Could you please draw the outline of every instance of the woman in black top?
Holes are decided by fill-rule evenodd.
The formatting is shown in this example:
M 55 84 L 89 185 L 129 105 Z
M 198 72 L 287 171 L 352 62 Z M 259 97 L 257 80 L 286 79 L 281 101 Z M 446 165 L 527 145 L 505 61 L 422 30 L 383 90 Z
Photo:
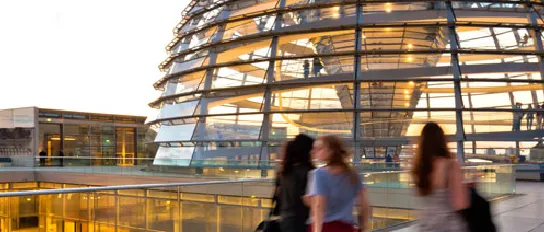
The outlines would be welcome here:
M 281 218 L 280 226 L 282 232 L 293 232 L 306 231 L 306 222 L 309 217 L 309 209 L 304 203 L 302 198 L 305 195 L 308 178 L 308 173 L 315 168 L 311 162 L 311 158 L 310 154 L 314 140 L 306 135 L 300 134 L 293 140 L 287 143 L 283 156 L 282 164 L 277 175 L 277 179 L 280 186 L 278 190 L 279 209 Z

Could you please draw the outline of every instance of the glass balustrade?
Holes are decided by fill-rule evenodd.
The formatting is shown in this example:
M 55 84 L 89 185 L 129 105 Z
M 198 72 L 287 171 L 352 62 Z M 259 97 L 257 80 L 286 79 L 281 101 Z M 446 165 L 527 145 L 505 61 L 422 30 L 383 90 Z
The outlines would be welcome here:
M 50 231 L 234 231 L 254 231 L 259 222 L 266 219 L 272 206 L 270 198 L 273 190 L 273 179 L 249 179 L 249 180 L 171 184 L 136 185 L 130 186 L 92 187 L 54 183 L 5 183 L 0 185 L 0 232 L 29 230 Z M 409 173 L 393 171 L 362 174 L 371 207 L 371 218 L 369 226 L 371 230 L 381 229 L 412 221 L 416 218 L 418 205 L 421 201 L 414 194 L 413 184 Z M 492 200 L 515 194 L 515 171 L 513 165 L 485 165 L 474 167 L 464 167 L 465 180 L 475 182 L 481 194 Z

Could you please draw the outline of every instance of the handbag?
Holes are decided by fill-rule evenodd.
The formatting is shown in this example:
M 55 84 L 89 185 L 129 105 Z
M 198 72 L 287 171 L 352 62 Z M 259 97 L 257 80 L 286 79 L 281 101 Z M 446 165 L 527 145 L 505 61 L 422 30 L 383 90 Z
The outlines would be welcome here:
M 493 222 L 491 213 L 490 204 L 485 198 L 478 193 L 474 186 L 469 187 L 469 193 L 470 205 L 467 209 L 459 210 L 459 212 L 467 224 L 470 232 L 496 232 L 496 228 Z M 449 175 L 446 176 L 446 186 L 448 186 Z M 448 162 L 447 170 L 448 175 L 450 170 L 450 166 Z
M 269 218 L 261 222 L 258 226 L 256 230 L 256 232 L 280 232 L 280 218 L 278 217 L 280 209 L 280 203 L 279 205 L 278 195 L 280 194 L 276 194 L 280 184 L 279 182 L 279 178 L 277 178 L 275 184 L 275 189 L 274 194 L 272 198 L 272 205 L 275 207 L 270 211 L 269 216 Z
M 470 187 L 470 205 L 467 209 L 461 210 L 461 214 L 467 223 L 469 228 L 469 231 L 474 232 L 496 232 L 496 228 L 493 222 L 491 213 L 490 204 L 484 197 L 480 195 L 474 187 Z

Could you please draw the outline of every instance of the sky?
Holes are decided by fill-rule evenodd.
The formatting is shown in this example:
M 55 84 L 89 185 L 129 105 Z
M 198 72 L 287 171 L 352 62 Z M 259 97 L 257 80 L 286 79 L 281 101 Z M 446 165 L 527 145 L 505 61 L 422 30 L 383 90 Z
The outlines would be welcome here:
M 149 116 L 154 112 L 147 105 L 161 94 L 153 88 L 152 84 L 164 75 L 158 68 L 158 64 L 167 57 L 165 47 L 173 37 L 172 30 L 180 20 L 182 11 L 189 1 L 185 0 L 0 0 L 0 109 L 31 106 L 79 111 Z

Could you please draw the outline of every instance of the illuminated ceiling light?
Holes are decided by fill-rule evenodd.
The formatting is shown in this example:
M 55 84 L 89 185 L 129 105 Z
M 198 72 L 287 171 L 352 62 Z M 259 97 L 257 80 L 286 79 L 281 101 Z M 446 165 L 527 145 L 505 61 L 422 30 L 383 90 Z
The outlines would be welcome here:
M 335 11 L 339 11 L 340 9 L 340 7 L 336 6 L 338 7 L 333 7 L 334 12 Z
M 25 199 L 28 201 L 29 201 L 33 200 L 30 198 Z
M 393 10 L 391 8 L 387 8 L 384 10 L 388 13 L 389 13 Z
M 391 28 L 389 27 L 384 28 L 385 31 L 391 31 Z
M 411 56 L 410 55 L 407 59 L 408 62 L 412 62 L 413 61 L 413 57 Z
M 409 91 L 408 90 L 404 90 L 404 94 L 409 94 Z
M 414 82 L 412 81 L 409 82 L 410 85 L 414 85 Z
M 413 48 L 413 45 L 412 44 L 408 44 L 408 48 L 411 49 Z
M 409 103 L 405 103 L 404 106 L 408 107 L 410 104 Z

